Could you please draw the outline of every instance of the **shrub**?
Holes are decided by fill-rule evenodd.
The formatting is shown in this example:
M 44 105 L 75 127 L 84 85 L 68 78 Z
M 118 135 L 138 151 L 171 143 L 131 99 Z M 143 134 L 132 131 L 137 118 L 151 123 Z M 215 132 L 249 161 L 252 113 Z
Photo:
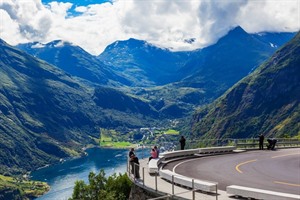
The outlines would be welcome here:
M 83 180 L 76 181 L 72 196 L 69 200 L 120 200 L 124 200 L 128 199 L 130 192 L 132 184 L 126 173 L 117 175 L 115 173 L 107 178 L 106 179 L 104 170 L 100 170 L 99 174 L 97 176 L 94 172 L 90 172 L 89 177 L 89 184 L 86 184 Z

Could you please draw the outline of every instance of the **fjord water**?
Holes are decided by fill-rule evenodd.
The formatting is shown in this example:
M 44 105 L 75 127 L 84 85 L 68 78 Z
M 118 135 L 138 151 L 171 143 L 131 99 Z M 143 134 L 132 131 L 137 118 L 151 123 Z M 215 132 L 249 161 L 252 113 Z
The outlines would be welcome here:
M 121 173 L 123 174 L 126 170 L 127 165 L 128 149 L 119 149 L 97 148 L 91 148 L 86 151 L 88 155 L 83 157 L 78 158 L 66 161 L 60 164 L 55 165 L 40 169 L 36 171 L 31 174 L 33 180 L 37 180 L 47 182 L 51 188 L 49 192 L 35 200 L 66 200 L 72 196 L 73 188 L 76 180 L 84 180 L 87 184 L 88 180 L 88 176 L 91 171 L 95 172 L 97 174 L 102 169 L 104 169 L 107 176 L 111 175 L 114 173 Z M 140 159 L 148 156 L 148 150 L 144 149 L 145 150 L 136 150 L 136 153 Z

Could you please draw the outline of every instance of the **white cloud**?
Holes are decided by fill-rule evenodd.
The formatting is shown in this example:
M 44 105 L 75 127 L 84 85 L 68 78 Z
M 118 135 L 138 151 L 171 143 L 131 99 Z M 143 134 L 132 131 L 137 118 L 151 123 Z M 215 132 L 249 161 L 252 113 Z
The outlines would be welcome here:
M 1 38 L 7 41 L 7 42 L 11 42 L 14 37 L 15 39 L 15 41 L 18 42 L 19 34 L 18 27 L 18 23 L 14 21 L 8 13 L 3 10 L 0 9 L 0 18 L 1 16 L 0 23 L 1 26 L 0 31 L 0 38 Z
M 75 8 L 75 11 L 78 12 L 83 13 L 87 11 L 87 7 L 83 6 L 79 6 Z
M 13 45 L 20 43 L 36 41 L 45 43 L 53 40 L 60 39 L 71 42 L 80 46 L 89 52 L 96 55 L 102 52 L 107 45 L 117 40 L 124 40 L 130 37 L 145 40 L 156 45 L 163 47 L 171 48 L 175 50 L 189 50 L 202 47 L 217 41 L 217 39 L 226 34 L 229 29 L 237 25 L 242 26 L 247 32 L 275 31 L 299 31 L 300 0 L 228 0 L 224 1 L 220 0 L 192 0 L 188 1 L 180 0 L 115 0 L 113 4 L 109 3 L 97 4 L 86 6 L 79 6 L 74 9 L 73 3 L 64 3 L 53 1 L 47 5 L 43 5 L 40 0 L 1 0 L 0 5 L 0 38 Z M 78 13 L 71 13 L 74 11 Z
M 228 0 L 226 1 L 203 1 L 200 6 L 198 11 L 199 25 L 201 28 L 201 37 L 205 38 L 207 43 L 212 43 L 216 41 L 220 37 L 224 35 L 232 28 L 238 25 L 243 25 L 237 23 L 240 13 L 240 9 L 247 5 L 247 0 Z
M 242 8 L 239 18 L 237 21 L 238 23 L 243 24 L 243 28 L 250 32 L 260 32 L 267 31 L 276 32 L 280 32 L 299 31 L 300 23 L 300 0 L 263 0 L 265 1 L 257 0 L 250 0 L 246 6 Z

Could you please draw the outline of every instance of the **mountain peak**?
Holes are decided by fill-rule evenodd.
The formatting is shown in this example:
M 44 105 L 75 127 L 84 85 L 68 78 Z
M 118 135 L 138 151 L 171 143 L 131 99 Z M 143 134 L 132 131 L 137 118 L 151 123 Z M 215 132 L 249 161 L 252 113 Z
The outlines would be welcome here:
M 54 48 L 53 47 L 57 48 L 58 47 L 62 47 L 67 45 L 68 46 L 75 46 L 71 43 L 66 41 L 60 40 L 56 40 L 52 41 L 46 44 L 45 46 L 50 47 Z
M 237 26 L 233 28 L 228 32 L 227 36 L 228 35 L 233 36 L 237 36 L 248 35 L 248 34 L 241 26 Z
M 104 51 L 105 52 L 114 50 L 115 51 L 117 49 L 126 49 L 130 51 L 139 49 L 143 51 L 144 51 L 149 48 L 158 49 L 166 50 L 168 49 L 163 49 L 152 44 L 147 42 L 148 41 L 142 40 L 141 40 L 133 38 L 130 38 L 126 40 L 119 40 L 107 46 Z
M 233 28 L 226 34 L 226 35 L 219 39 L 220 40 L 216 43 L 224 43 L 224 42 L 228 44 L 228 43 L 240 41 L 240 42 L 245 41 L 246 38 L 250 37 L 250 33 L 249 35 L 242 27 L 238 26 L 237 26 Z
M 114 43 L 113 46 L 118 46 L 116 45 L 131 47 L 143 46 L 146 42 L 146 41 L 136 39 L 132 38 L 127 39 L 129 40 L 120 40 Z

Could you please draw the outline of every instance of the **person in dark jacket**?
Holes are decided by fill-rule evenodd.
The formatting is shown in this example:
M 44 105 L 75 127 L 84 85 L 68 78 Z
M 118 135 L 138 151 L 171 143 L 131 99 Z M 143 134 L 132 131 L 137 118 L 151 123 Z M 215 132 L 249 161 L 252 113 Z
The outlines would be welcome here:
M 130 159 L 133 153 L 134 155 L 134 148 L 131 148 L 129 152 L 129 157 Z
M 259 149 L 262 150 L 264 149 L 264 135 L 262 134 L 260 134 L 259 139 Z
M 129 155 L 129 162 L 131 170 L 131 173 L 134 174 L 134 163 L 132 161 L 132 157 L 134 154 L 134 148 L 131 148 L 128 155 Z
M 268 150 L 274 150 L 275 148 L 275 144 L 276 146 L 277 140 L 275 139 L 267 139 L 268 144 L 267 147 Z
M 182 137 L 181 135 L 181 139 L 179 141 L 181 146 L 181 150 L 184 150 L 186 140 L 183 135 Z
M 132 164 L 132 173 L 133 173 L 135 178 L 138 179 L 140 179 L 139 168 L 139 161 L 138 157 L 134 154 L 132 154 L 131 157 L 130 161 Z

